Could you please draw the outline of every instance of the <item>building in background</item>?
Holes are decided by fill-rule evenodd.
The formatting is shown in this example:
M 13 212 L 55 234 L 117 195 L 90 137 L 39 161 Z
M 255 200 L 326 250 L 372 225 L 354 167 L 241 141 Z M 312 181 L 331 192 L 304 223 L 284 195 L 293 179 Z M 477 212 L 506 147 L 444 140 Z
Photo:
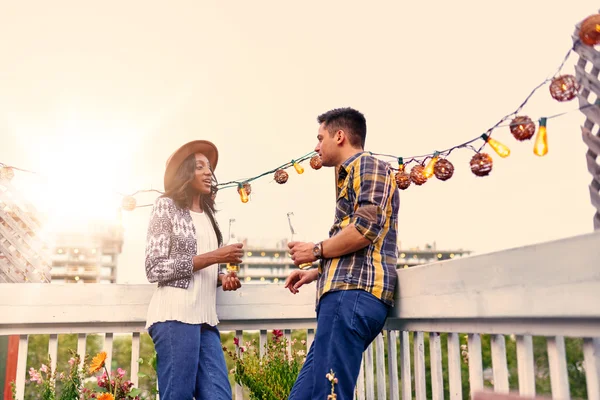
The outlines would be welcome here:
M 272 248 L 263 248 L 248 246 L 248 240 L 243 240 L 244 246 L 246 252 L 240 267 L 239 277 L 245 283 L 276 283 L 284 281 L 292 270 L 297 268 L 292 262 L 288 253 L 285 240 L 278 243 L 276 247 Z M 454 250 L 438 250 L 435 243 L 431 245 L 427 244 L 423 249 L 418 248 L 402 249 L 399 243 L 398 268 L 406 268 L 437 261 L 447 260 L 465 256 L 472 252 L 460 249 Z
M 123 227 L 119 224 L 94 224 L 85 233 L 60 233 L 55 236 L 52 251 L 52 283 L 117 283 L 117 273 L 118 257 L 122 250 L 123 242 Z

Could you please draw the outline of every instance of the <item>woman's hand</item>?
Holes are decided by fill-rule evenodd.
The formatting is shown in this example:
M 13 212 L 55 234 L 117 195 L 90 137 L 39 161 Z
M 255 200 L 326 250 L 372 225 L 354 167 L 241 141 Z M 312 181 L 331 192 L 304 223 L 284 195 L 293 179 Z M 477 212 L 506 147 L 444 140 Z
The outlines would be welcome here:
M 238 264 L 242 263 L 243 249 L 243 243 L 237 243 L 225 246 L 224 246 L 214 251 L 214 253 L 219 263 Z
M 223 274 L 219 275 L 220 280 L 222 285 L 223 291 L 234 291 L 240 288 L 241 287 L 241 283 L 235 272 L 231 272 L 227 274 Z

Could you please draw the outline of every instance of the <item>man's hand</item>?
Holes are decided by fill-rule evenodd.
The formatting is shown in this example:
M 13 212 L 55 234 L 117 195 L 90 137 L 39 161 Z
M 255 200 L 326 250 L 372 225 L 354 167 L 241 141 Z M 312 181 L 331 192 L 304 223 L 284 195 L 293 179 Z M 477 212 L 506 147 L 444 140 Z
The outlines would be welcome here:
M 293 261 L 296 266 L 307 263 L 312 263 L 317 260 L 313 253 L 313 251 L 315 244 L 310 242 L 289 242 L 288 246 L 290 250 L 289 252 Z
M 285 282 L 285 288 L 289 289 L 291 293 L 295 294 L 299 292 L 299 288 L 305 284 L 311 283 L 318 278 L 318 270 L 314 269 L 315 270 L 294 270 L 288 277 Z
M 220 281 L 221 279 L 222 287 L 223 291 L 234 291 L 240 288 L 241 287 L 241 283 L 235 272 L 231 272 L 227 274 L 223 274 L 219 275 Z

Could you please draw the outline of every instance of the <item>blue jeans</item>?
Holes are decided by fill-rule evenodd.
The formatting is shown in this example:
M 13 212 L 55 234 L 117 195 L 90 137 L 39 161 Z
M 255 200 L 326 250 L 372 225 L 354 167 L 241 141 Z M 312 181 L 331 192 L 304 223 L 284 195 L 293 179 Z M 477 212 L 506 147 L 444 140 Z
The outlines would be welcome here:
M 290 394 L 289 400 L 299 400 L 326 399 L 331 392 L 331 382 L 326 378 L 326 374 L 333 370 L 338 381 L 334 388 L 338 400 L 352 400 L 354 396 L 354 390 L 360 369 L 363 353 L 382 330 L 388 315 L 389 307 L 370 293 L 362 290 L 328 292 L 320 299 L 317 309 L 317 325 L 315 337 L 308 354 L 305 362 Z
M 157 371 L 160 400 L 199 400 L 210 399 L 219 400 L 223 399 L 232 400 L 231 388 L 228 378 L 228 373 L 220 339 L 220 334 L 217 328 L 206 324 L 196 325 L 173 321 L 154 323 L 149 329 L 149 333 L 154 343 L 157 354 Z

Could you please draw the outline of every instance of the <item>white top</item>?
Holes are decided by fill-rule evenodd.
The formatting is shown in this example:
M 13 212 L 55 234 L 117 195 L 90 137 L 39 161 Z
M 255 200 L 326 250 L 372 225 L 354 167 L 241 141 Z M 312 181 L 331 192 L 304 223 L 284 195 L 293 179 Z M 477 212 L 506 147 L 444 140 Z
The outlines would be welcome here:
M 190 324 L 199 324 L 206 323 L 215 327 L 219 322 L 216 311 L 216 296 L 218 272 L 218 264 L 214 264 L 201 270 L 194 272 L 190 283 L 187 289 L 177 288 L 169 286 L 157 287 L 150 302 L 147 315 L 146 330 L 154 323 L 173 320 Z M 210 220 L 206 213 L 190 212 L 197 233 L 197 254 L 201 254 L 218 249 L 218 241 Z

